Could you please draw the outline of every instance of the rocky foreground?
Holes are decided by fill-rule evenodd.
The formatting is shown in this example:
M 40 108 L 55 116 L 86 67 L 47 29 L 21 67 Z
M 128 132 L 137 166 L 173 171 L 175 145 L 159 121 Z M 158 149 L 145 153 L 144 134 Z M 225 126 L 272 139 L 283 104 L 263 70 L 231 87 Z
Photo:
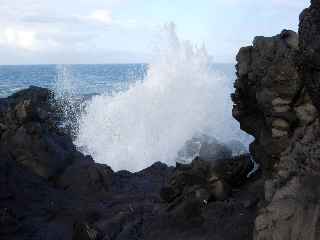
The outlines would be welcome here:
M 320 92 L 320 0 L 312 0 L 309 8 L 303 11 L 300 17 L 299 37 L 294 31 L 285 30 L 275 37 L 256 37 L 252 46 L 242 48 L 237 57 L 237 78 L 235 85 L 233 116 L 240 122 L 241 128 L 256 138 L 250 147 L 250 155 L 231 156 L 215 154 L 200 155 L 190 164 L 179 164 L 172 168 L 158 162 L 137 174 L 125 171 L 115 172 L 108 166 L 95 163 L 90 156 L 85 156 L 76 149 L 69 135 L 59 127 L 61 116 L 58 105 L 49 90 L 36 87 L 31 87 L 5 99 L 0 99 L 0 239 L 77 239 L 81 240 L 170 239 L 204 239 L 227 240 L 231 239 L 284 240 L 313 240 L 320 239 Z M 261 165 L 261 170 L 252 174 L 253 164 L 251 156 Z
M 252 239 L 252 230 L 258 201 L 262 198 L 261 183 L 247 176 L 254 167 L 249 155 L 221 159 L 215 150 L 211 155 L 206 152 L 207 159 L 196 158 L 190 165 L 179 164 L 174 168 L 158 163 L 138 173 L 131 173 L 126 171 L 114 172 L 108 166 L 95 163 L 92 158 L 77 151 L 70 138 L 59 126 L 59 106 L 54 102 L 52 93 L 45 88 L 31 87 L 0 101 L 0 132 L 1 136 L 0 155 L 0 239 L 7 239 L 137 239 L 209 239 L 213 236 L 217 239 Z M 227 156 L 224 150 L 220 156 Z

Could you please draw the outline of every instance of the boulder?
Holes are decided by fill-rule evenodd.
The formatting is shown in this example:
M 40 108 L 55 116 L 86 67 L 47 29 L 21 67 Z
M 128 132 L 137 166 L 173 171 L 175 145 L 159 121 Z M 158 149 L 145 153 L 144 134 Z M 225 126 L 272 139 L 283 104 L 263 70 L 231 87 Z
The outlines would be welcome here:
M 88 161 L 87 163 L 77 163 L 70 166 L 66 169 L 56 182 L 58 187 L 62 188 L 75 193 L 85 198 L 87 197 L 91 198 L 96 195 L 105 195 L 109 192 L 112 181 L 113 172 L 111 168 L 105 165 L 99 164 L 95 164 L 92 160 L 92 162 Z
M 71 138 L 57 127 L 59 123 L 55 107 L 53 103 L 53 94 L 49 90 L 37 87 L 31 87 L 8 97 L 10 98 L 0 100 L 1 112 L 0 116 L 1 130 L 1 136 L 0 143 L 13 157 L 17 162 L 26 166 L 38 175 L 49 179 L 55 177 L 64 171 L 66 167 L 77 161 L 84 161 L 84 156 L 76 150 Z
M 219 159 L 223 159 L 228 158 L 232 156 L 232 150 L 228 148 L 226 144 L 221 143 L 213 137 L 203 134 L 194 137 L 186 142 L 182 149 L 178 152 L 178 156 L 176 161 L 182 163 L 189 163 L 198 156 L 202 159 L 213 161 Z
M 237 187 L 243 185 L 248 179 L 248 175 L 253 168 L 254 165 L 249 155 L 241 156 L 213 161 L 207 161 L 197 158 L 190 164 L 178 164 L 174 173 L 169 182 L 169 186 L 162 189 L 160 194 L 165 202 L 172 203 L 169 208 L 177 205 L 176 199 L 179 203 L 181 198 L 186 199 L 190 197 L 198 199 L 203 202 L 203 201 L 207 202 L 210 200 L 219 200 L 219 201 L 227 199 L 230 195 L 232 187 Z
M 179 238 L 188 239 L 209 239 L 212 237 L 219 239 L 251 239 L 257 204 L 261 198 L 261 193 L 263 189 L 261 185 L 262 181 L 255 181 L 248 177 L 248 173 L 252 170 L 253 164 L 249 155 L 244 155 L 238 157 L 213 161 L 207 161 L 197 158 L 189 164 L 178 164 L 171 177 L 168 181 L 168 185 L 161 189 L 160 195 L 164 203 L 164 212 L 160 211 L 159 217 L 151 227 L 152 233 L 148 232 L 147 236 L 153 239 L 175 239 Z

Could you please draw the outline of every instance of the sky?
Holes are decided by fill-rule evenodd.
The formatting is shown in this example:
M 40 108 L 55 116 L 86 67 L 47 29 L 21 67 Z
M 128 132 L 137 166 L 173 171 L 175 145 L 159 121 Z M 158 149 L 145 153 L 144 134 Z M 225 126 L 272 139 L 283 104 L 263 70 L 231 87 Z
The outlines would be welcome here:
M 309 0 L 162 0 L 0 0 L 0 64 L 72 64 L 125 63 L 148 62 L 157 43 L 160 29 L 166 24 L 171 22 L 175 23 L 179 37 L 199 46 L 205 45 L 214 62 L 233 63 L 237 52 L 241 46 L 251 45 L 254 36 L 272 36 L 280 33 L 282 29 L 298 30 L 298 21 L 300 12 L 309 5 Z

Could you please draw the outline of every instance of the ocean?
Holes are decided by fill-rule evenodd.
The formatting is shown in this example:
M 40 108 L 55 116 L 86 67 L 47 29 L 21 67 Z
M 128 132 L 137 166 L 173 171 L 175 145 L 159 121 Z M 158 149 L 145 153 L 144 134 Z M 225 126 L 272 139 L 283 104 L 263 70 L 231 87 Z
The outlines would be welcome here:
M 80 95 L 85 95 L 98 94 L 115 91 L 121 91 L 128 88 L 129 85 L 136 81 L 143 80 L 147 69 L 147 64 L 110 64 L 106 65 L 100 64 L 102 65 L 16 65 L 0 66 L 0 97 L 5 97 L 15 92 L 28 87 L 31 85 L 48 88 L 53 90 L 60 94 L 60 91 L 67 91 L 71 94 Z
M 33 85 L 52 89 L 55 93 L 57 99 L 61 99 L 72 106 L 74 99 L 86 99 L 83 103 L 82 111 L 72 111 L 68 105 L 65 109 L 66 120 L 75 130 L 75 143 L 82 152 L 92 155 L 95 161 L 107 164 L 115 170 L 123 170 L 138 171 L 147 167 L 156 162 L 163 162 L 169 165 L 174 165 L 181 150 L 189 140 L 196 136 L 206 135 L 225 143 L 236 140 L 247 146 L 251 139 L 247 135 L 240 131 L 238 123 L 232 118 L 232 103 L 230 98 L 235 77 L 235 70 L 233 64 L 208 64 L 207 57 L 200 51 L 194 51 L 192 55 L 175 52 L 174 58 L 167 56 L 152 64 L 61 65 L 46 65 L 0 66 L 0 97 L 6 97 L 15 92 Z M 178 48 L 183 53 L 186 49 Z
M 85 154 L 91 155 L 96 162 L 106 164 L 116 171 L 120 170 L 139 171 L 159 161 L 173 166 L 178 161 L 189 162 L 197 155 L 200 148 L 190 155 L 179 154 L 189 151 L 184 151 L 187 147 L 188 143 L 194 139 L 204 139 L 194 145 L 201 146 L 203 141 L 218 142 L 227 146 L 240 145 L 247 147 L 252 139 L 240 130 L 239 124 L 232 116 L 232 103 L 230 95 L 233 91 L 233 82 L 236 77 L 233 64 L 212 64 L 212 58 L 207 52 L 204 46 L 200 48 L 187 41 L 179 40 L 172 26 L 164 32 L 164 37 L 155 52 L 152 60 L 147 64 L 76 65 L 46 65 L 24 66 L 0 66 L 0 95 L 4 97 L 31 85 L 46 87 L 53 90 L 58 101 L 62 100 L 64 108 L 64 121 L 63 125 L 72 130 L 75 145 Z
M 32 85 L 52 89 L 58 94 L 64 91 L 69 91 L 69 93 L 78 95 L 111 94 L 117 92 L 127 90 L 129 86 L 138 81 L 142 81 L 145 77 L 147 72 L 148 66 L 147 64 L 90 64 L 86 65 L 81 65 L 0 65 L 0 97 L 6 97 L 18 91 L 26 88 Z M 232 83 L 235 78 L 235 70 L 233 64 L 212 64 L 211 69 L 217 71 L 228 78 L 231 87 Z

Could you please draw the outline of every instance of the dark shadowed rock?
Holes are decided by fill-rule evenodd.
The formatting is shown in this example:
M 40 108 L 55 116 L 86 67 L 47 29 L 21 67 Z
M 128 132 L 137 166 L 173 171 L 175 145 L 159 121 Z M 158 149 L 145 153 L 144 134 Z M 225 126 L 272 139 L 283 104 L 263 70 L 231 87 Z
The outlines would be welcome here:
M 1 222 L 0 227 L 1 239 L 70 239 L 72 235 L 73 229 L 72 224 L 75 219 L 80 218 L 80 211 L 82 204 L 75 198 L 71 194 L 55 189 L 49 185 L 47 181 L 31 172 L 29 169 L 22 166 L 12 159 L 9 153 L 1 152 L 0 157 L 0 212 L 2 213 L 0 219 Z
M 74 230 L 72 238 L 74 240 L 96 240 L 101 239 L 101 236 L 99 236 L 99 232 L 93 228 L 91 228 L 88 224 L 84 223 L 75 223 L 74 226 Z
M 171 169 L 161 164 L 157 164 L 139 173 L 113 173 L 111 169 L 106 166 L 89 162 L 80 166 L 70 166 L 59 179 L 58 186 L 54 186 L 45 179 L 35 174 L 31 169 L 20 164 L 10 157 L 10 153 L 0 152 L 0 233 L 1 239 L 77 239 L 88 239 L 92 240 L 101 239 L 106 239 L 110 236 L 114 239 L 132 239 L 127 237 L 135 230 L 142 234 L 143 230 L 142 222 L 148 226 L 148 218 L 156 212 L 157 205 L 161 203 L 159 195 L 160 188 L 164 183 Z M 137 236 L 132 233 L 132 237 Z
M 0 132 L 1 136 L 0 153 L 0 239 L 52 239 L 99 240 L 114 239 L 118 240 L 141 239 L 207 239 L 213 237 L 217 239 L 247 239 L 251 237 L 257 203 L 260 198 L 261 183 L 248 180 L 246 176 L 253 166 L 249 156 L 223 159 L 221 154 L 218 158 L 215 151 L 211 152 L 211 147 L 216 148 L 217 144 L 207 143 L 208 161 L 197 159 L 188 165 L 178 164 L 175 169 L 159 162 L 135 174 L 125 171 L 113 172 L 111 168 L 105 165 L 95 163 L 90 156 L 85 156 L 76 150 L 69 136 L 59 128 L 60 115 L 51 97 L 51 93 L 45 89 L 32 87 L 5 99 L 0 99 Z
M 96 195 L 100 195 L 102 196 L 107 194 L 110 188 L 112 181 L 113 172 L 111 168 L 105 165 L 99 164 L 95 164 L 92 162 L 88 162 L 86 163 L 77 163 L 70 166 L 66 169 L 62 175 L 58 178 L 57 183 L 58 186 L 63 189 L 67 189 L 69 191 L 77 193 L 83 197 L 88 196 L 92 197 Z
M 320 73 L 320 15 L 320 11 L 319 1 L 314 0 L 309 8 L 306 9 L 301 13 L 300 18 L 299 34 L 300 36 L 299 41 L 299 45 L 301 52 L 301 57 L 299 63 L 301 68 L 300 75 L 304 79 L 305 83 L 306 89 L 314 105 L 320 112 L 320 79 L 319 81 Z
M 293 104 L 296 100 L 297 96 L 301 93 L 303 87 L 301 77 L 300 79 L 295 61 L 298 51 L 298 35 L 292 31 L 284 30 L 281 34 L 274 37 L 256 37 L 252 46 L 241 48 L 237 56 L 237 79 L 234 86 L 236 90 L 232 97 L 235 104 L 233 110 L 233 115 L 240 123 L 240 128 L 255 137 L 255 141 L 250 145 L 250 151 L 253 156 L 262 166 L 265 171 L 269 171 L 277 160 L 281 152 L 285 149 L 292 134 L 291 128 L 299 121 L 299 115 Z
M 240 156 L 242 157 L 226 159 L 215 162 L 196 159 L 190 164 L 178 164 L 166 187 L 162 188 L 160 195 L 165 203 L 163 212 L 153 222 L 149 228 L 153 230 L 147 233 L 148 239 L 237 239 L 251 239 L 256 207 L 261 198 L 262 188 L 261 181 L 252 181 L 247 178 L 247 174 L 250 170 L 251 161 L 249 156 Z M 232 166 L 243 166 L 234 171 Z M 238 183 L 232 178 L 238 178 Z M 243 168 L 243 172 L 238 170 Z
M 222 159 L 214 161 L 205 161 L 198 158 L 188 165 L 184 165 L 178 164 L 173 175 L 169 181 L 169 185 L 161 190 L 160 195 L 162 196 L 163 200 L 169 203 L 168 208 L 171 211 L 187 201 L 188 204 L 189 200 L 193 203 L 198 201 L 200 205 L 208 203 L 210 201 L 222 201 L 228 199 L 231 193 L 232 187 L 242 186 L 248 179 L 248 174 L 254 167 L 249 155 L 239 157 L 227 159 Z M 185 212 L 184 208 L 179 207 L 183 213 Z
M 320 0 L 313 0 L 309 8 L 303 11 L 300 17 L 299 38 L 291 31 L 284 31 L 280 35 L 270 38 L 259 37 L 255 39 L 253 46 L 241 49 L 238 55 L 237 73 L 238 78 L 235 84 L 236 91 L 233 97 L 235 105 L 233 111 L 234 117 L 239 120 L 242 129 L 255 137 L 255 141 L 250 147 L 250 151 L 256 160 L 262 164 L 264 182 L 264 202 L 260 206 L 255 222 L 254 239 L 261 240 L 282 239 L 287 240 L 292 239 L 311 240 L 320 239 L 319 230 L 319 223 L 320 219 L 319 208 L 320 197 L 318 184 L 320 173 L 319 157 L 320 129 L 319 119 L 320 101 L 320 73 Z
M 71 138 L 57 128 L 58 121 L 56 111 L 52 101 L 52 93 L 46 89 L 35 87 L 30 88 L 17 93 L 6 99 L 0 100 L 1 110 L 0 118 L 1 128 L 1 140 L 0 144 L 8 151 L 17 162 L 29 167 L 33 171 L 40 176 L 47 178 L 52 178 L 62 172 L 69 165 L 76 161 L 81 161 L 84 157 L 76 149 L 72 142 Z

